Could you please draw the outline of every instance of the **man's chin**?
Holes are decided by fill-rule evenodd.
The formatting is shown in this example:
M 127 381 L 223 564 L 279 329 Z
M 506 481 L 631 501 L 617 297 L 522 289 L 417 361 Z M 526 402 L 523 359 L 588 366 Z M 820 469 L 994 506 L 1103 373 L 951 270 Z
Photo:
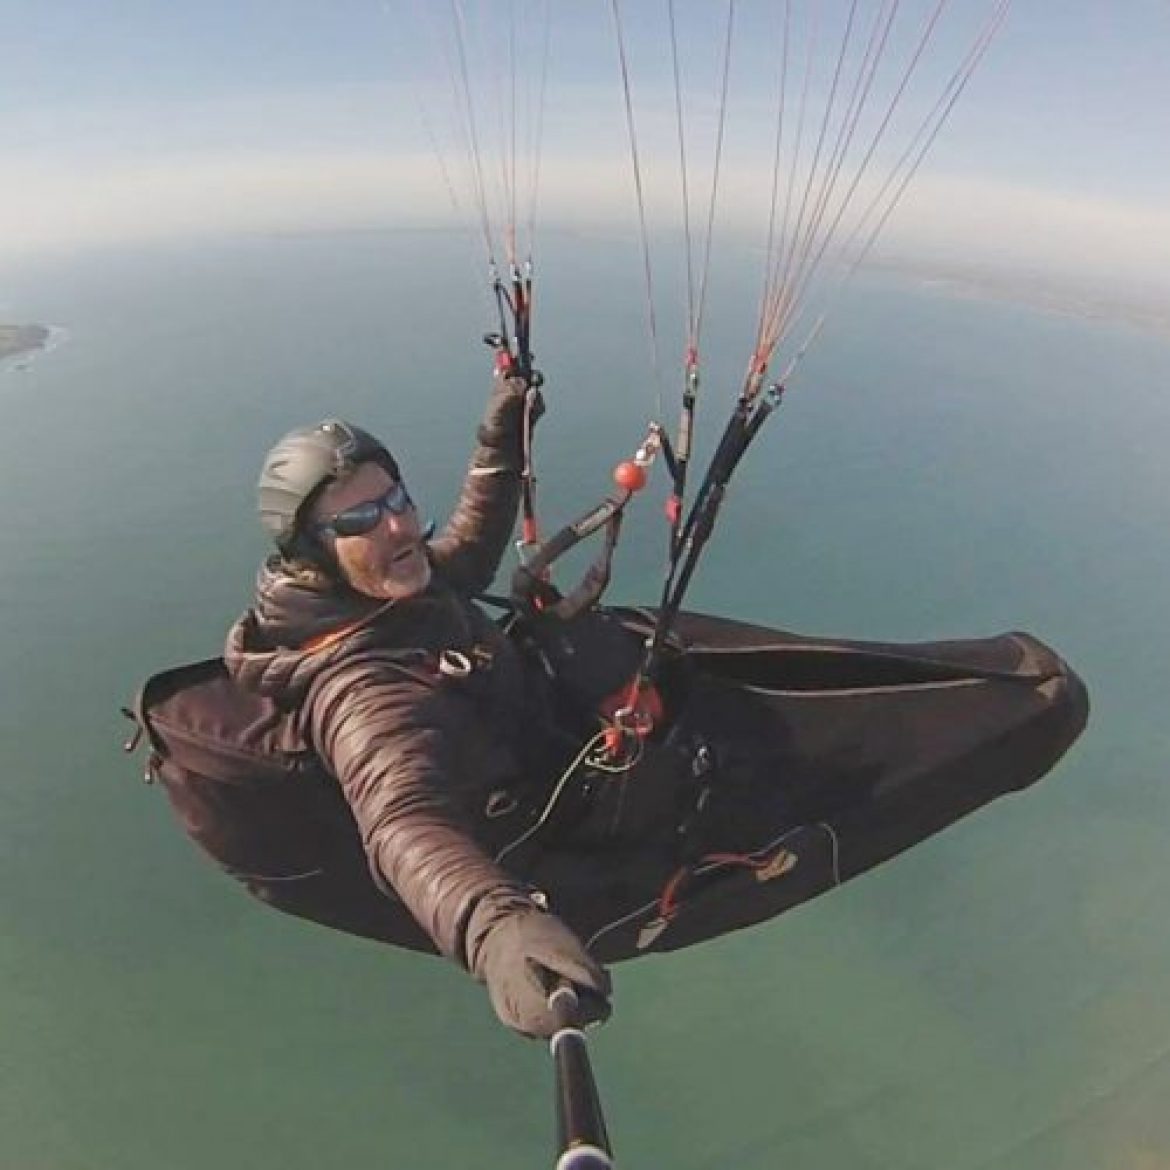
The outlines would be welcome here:
M 385 577 L 381 583 L 383 598 L 394 600 L 405 600 L 423 593 L 430 584 L 432 574 L 429 562 L 423 560 L 421 569 L 409 574 L 392 574 Z

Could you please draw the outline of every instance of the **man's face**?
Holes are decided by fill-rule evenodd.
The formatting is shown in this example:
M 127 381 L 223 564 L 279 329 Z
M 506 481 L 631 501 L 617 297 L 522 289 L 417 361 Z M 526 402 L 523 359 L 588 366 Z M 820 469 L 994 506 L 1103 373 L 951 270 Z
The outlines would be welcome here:
M 431 576 L 431 568 L 425 553 L 422 533 L 415 507 L 411 505 L 398 516 L 384 507 L 374 528 L 360 535 L 344 537 L 327 531 L 320 538 L 331 548 L 345 578 L 353 589 L 372 598 L 400 601 L 426 590 Z M 383 466 L 373 462 L 361 464 L 350 478 L 328 485 L 314 503 L 308 518 L 310 523 L 327 523 L 336 515 L 356 505 L 382 498 L 396 483 Z

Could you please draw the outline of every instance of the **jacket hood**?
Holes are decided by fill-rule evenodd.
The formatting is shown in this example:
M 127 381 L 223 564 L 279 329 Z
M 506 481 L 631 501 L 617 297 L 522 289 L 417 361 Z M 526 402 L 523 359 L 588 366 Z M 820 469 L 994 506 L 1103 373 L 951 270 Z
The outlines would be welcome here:
M 229 629 L 223 655 L 229 673 L 243 687 L 289 705 L 297 703 L 318 674 L 357 650 L 437 651 L 453 644 L 453 618 L 458 610 L 448 589 L 435 578 L 423 594 L 405 601 L 381 601 L 329 583 L 319 584 L 312 577 L 291 573 L 278 556 L 263 562 L 257 574 L 254 603 Z M 343 632 L 347 635 L 331 642 L 328 637 Z M 465 624 L 455 616 L 455 624 Z
M 381 602 L 340 587 L 319 584 L 309 576 L 291 573 L 278 556 L 264 561 L 257 574 L 253 604 L 229 629 L 223 654 L 228 671 L 241 686 L 276 699 L 285 698 L 295 701 L 321 669 L 330 664 L 336 656 L 335 647 L 309 648 L 331 634 L 367 623 L 394 603 Z
M 271 557 L 261 564 L 256 577 L 252 611 L 256 616 L 263 642 L 270 647 L 298 648 L 337 629 L 368 620 L 387 606 L 386 602 L 367 597 L 328 579 L 290 571 L 281 557 Z

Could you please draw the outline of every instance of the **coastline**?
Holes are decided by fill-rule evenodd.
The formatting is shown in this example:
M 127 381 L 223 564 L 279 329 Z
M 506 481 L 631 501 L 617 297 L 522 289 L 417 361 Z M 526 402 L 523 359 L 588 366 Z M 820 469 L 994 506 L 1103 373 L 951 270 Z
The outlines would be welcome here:
M 867 261 L 874 270 L 892 273 L 953 297 L 989 300 L 1020 304 L 1041 312 L 1097 323 L 1118 324 L 1165 338 L 1170 338 L 1170 303 L 1162 296 L 1144 296 L 1139 293 L 1120 293 L 1107 288 L 1006 270 L 891 259 Z
M 16 325 L 0 325 L 0 361 L 35 352 L 45 349 L 51 337 L 51 329 L 41 324 Z

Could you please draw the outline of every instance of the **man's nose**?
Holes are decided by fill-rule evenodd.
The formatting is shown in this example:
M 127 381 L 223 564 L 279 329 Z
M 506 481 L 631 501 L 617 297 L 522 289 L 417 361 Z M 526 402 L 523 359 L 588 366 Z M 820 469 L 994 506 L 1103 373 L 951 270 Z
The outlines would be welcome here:
M 402 535 L 410 532 L 414 526 L 414 515 L 412 507 L 401 513 L 395 513 L 386 508 L 383 519 L 388 532 L 393 535 Z

